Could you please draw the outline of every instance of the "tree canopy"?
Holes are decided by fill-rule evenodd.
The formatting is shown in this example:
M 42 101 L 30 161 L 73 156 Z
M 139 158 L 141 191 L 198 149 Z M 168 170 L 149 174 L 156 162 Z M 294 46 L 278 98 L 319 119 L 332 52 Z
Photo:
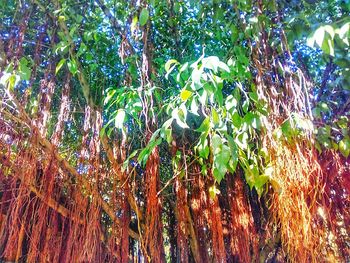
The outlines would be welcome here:
M 219 0 L 157 0 L 97 0 L 93 1 L 51 0 L 2 0 L 0 6 L 0 258 L 5 261 L 26 262 L 290 262 L 346 262 L 350 260 L 350 95 L 350 0 L 315 1 Z

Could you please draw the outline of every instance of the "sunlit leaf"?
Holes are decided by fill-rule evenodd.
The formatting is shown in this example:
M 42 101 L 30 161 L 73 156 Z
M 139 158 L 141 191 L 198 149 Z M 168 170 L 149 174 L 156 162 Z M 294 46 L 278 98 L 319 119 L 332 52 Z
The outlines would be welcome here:
M 196 131 L 199 132 L 208 132 L 210 128 L 210 118 L 208 117 L 206 117 L 200 126 Z
M 120 129 L 124 127 L 123 126 L 125 119 L 126 113 L 125 115 L 125 110 L 123 109 L 119 109 L 115 118 L 115 127 Z
M 192 99 L 191 104 L 191 112 L 196 115 L 199 116 L 198 112 L 199 106 L 198 108 L 198 104 L 196 100 L 197 99 Z
M 335 34 L 334 29 L 331 25 L 326 25 L 324 26 L 323 27 L 324 31 L 328 33 L 331 37 L 333 39 Z
M 132 32 L 134 32 L 136 30 L 138 21 L 138 17 L 136 16 L 134 16 L 132 20 L 132 22 L 130 26 L 131 33 Z
M 55 74 L 57 74 L 62 67 L 66 61 L 66 59 L 61 59 L 59 63 L 58 63 L 56 67 Z
M 184 128 L 189 128 L 189 127 L 186 122 L 185 118 L 186 112 L 187 114 L 186 109 L 176 109 L 172 112 L 172 116 L 176 121 L 176 122 L 180 127 L 186 129 Z
M 179 72 L 183 72 L 184 71 L 188 68 L 189 64 L 187 61 L 186 63 L 182 65 L 179 71 Z
M 343 42 L 348 46 L 349 46 L 349 42 L 350 28 L 350 22 L 346 23 L 341 27 L 342 28 L 336 30 L 336 32 L 339 36 L 340 40 L 341 38 Z
M 339 143 L 339 150 L 343 155 L 343 156 L 347 158 L 349 156 L 350 152 L 350 138 L 348 137 L 346 137 L 342 139 Z
M 62 15 L 61 14 L 58 18 L 58 20 L 59 22 L 67 20 L 66 19 L 66 17 Z
M 215 72 L 217 71 L 220 61 L 218 57 L 214 56 L 208 56 L 210 57 L 206 57 L 202 59 L 202 63 L 204 68 L 210 69 L 214 71 Z
M 319 47 L 321 47 L 324 39 L 325 33 L 325 31 L 323 27 L 319 27 L 321 28 L 318 28 L 315 32 L 313 37 L 316 43 Z
M 213 150 L 214 155 L 219 153 L 222 147 L 222 141 L 221 137 L 217 134 L 214 134 L 211 139 L 211 143 Z
M 215 109 L 213 107 L 212 112 L 212 117 L 214 125 L 218 125 L 220 123 L 220 119 L 219 115 Z
M 231 110 L 232 108 L 236 108 L 238 104 L 237 100 L 231 95 L 230 95 L 226 98 L 225 103 L 225 105 L 227 110 Z
M 180 97 L 183 101 L 187 101 L 188 99 L 192 94 L 192 92 L 185 89 L 181 91 L 180 96 Z
M 195 83 L 199 84 L 202 76 L 203 71 L 203 67 L 198 68 L 200 69 L 197 68 L 193 69 L 191 77 L 192 77 L 192 79 L 193 83 L 197 84 Z
M 221 60 L 218 64 L 218 67 L 223 70 L 227 72 L 231 72 L 230 71 L 229 67 L 223 62 Z
M 173 65 L 176 65 L 180 63 L 178 61 L 174 59 L 171 59 L 167 61 L 164 67 L 165 67 L 165 71 L 168 73 Z
M 212 185 L 214 186 L 209 187 L 209 194 L 212 199 L 214 199 L 218 193 L 219 194 L 220 194 L 220 190 L 215 186 L 217 185 Z

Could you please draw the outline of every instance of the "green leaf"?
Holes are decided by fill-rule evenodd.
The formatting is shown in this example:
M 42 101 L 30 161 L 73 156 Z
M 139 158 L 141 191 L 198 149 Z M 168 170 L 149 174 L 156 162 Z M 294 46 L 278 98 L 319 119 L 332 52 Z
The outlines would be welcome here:
M 212 137 L 211 142 L 213 150 L 213 154 L 215 155 L 219 153 L 221 151 L 222 145 L 223 144 L 222 141 L 221 137 L 217 134 L 214 134 Z
M 231 152 L 230 147 L 227 147 L 229 146 L 223 144 L 221 148 L 221 152 L 215 157 L 215 160 L 219 163 L 226 166 L 226 165 L 228 162 L 231 156 Z
M 229 172 L 234 173 L 236 170 L 238 162 L 238 159 L 236 158 L 230 158 L 227 168 L 228 168 Z
M 168 128 L 169 129 L 164 129 L 164 133 L 163 131 L 166 140 L 169 145 L 172 141 L 172 129 Z
M 238 39 L 239 34 L 238 29 L 233 23 L 230 28 L 231 32 L 231 41 L 234 42 Z
M 22 80 L 26 80 L 27 81 L 29 80 L 31 75 L 31 71 L 29 67 L 27 66 L 28 62 L 26 58 L 25 59 L 24 57 L 20 59 L 19 69 L 20 69 L 19 75 Z
M 134 150 L 136 151 L 133 151 L 123 163 L 123 164 L 121 168 L 122 172 L 124 172 L 127 168 L 129 164 L 129 162 L 130 160 L 135 157 L 139 150 Z
M 236 111 L 232 114 L 232 118 L 231 119 L 234 126 L 238 129 L 240 128 L 242 123 L 242 119 L 238 112 Z
M 204 135 L 204 136 L 202 135 L 199 143 L 197 147 L 198 152 L 200 156 L 201 157 L 205 159 L 207 159 L 209 155 L 210 150 L 208 145 L 208 141 L 205 134 Z
M 244 101 L 242 105 L 242 110 L 243 108 L 244 113 L 247 113 L 249 108 L 249 104 L 250 104 L 248 99 Z
M 202 89 L 199 93 L 200 95 L 199 100 L 202 105 L 206 105 L 207 104 L 208 94 L 206 90 L 204 89 Z
M 328 25 L 327 25 L 319 27 L 312 36 L 307 39 L 307 43 L 310 47 L 314 47 L 315 43 L 321 48 L 323 52 L 329 55 L 334 56 L 334 40 L 335 32 L 332 26 Z
M 206 117 L 198 129 L 195 130 L 198 132 L 202 132 L 206 133 L 209 132 L 210 126 L 210 118 L 208 117 Z
M 270 178 L 273 176 L 274 170 L 273 166 L 270 164 L 269 164 L 265 167 L 264 171 L 264 175 Z
M 216 138 L 215 134 L 212 139 L 213 143 L 214 153 L 213 174 L 214 178 L 219 184 L 224 177 L 227 171 L 228 163 L 230 159 L 231 155 L 231 151 L 229 146 L 223 144 L 221 139 L 218 135 Z
M 162 138 L 157 138 L 159 139 L 155 140 L 155 137 L 153 137 L 154 133 L 148 144 L 140 153 L 137 160 L 143 166 L 147 161 L 154 148 L 158 146 L 162 141 Z M 158 131 L 159 133 L 159 130 Z
M 140 26 L 144 26 L 147 22 L 149 18 L 149 12 L 147 8 L 143 8 L 141 12 L 140 11 L 139 20 Z
M 338 120 L 337 119 L 336 123 L 341 129 L 347 129 L 348 127 L 347 122 L 348 124 L 348 120 L 347 116 L 343 115 L 345 116 L 340 116 Z
M 249 165 L 244 167 L 245 175 L 245 177 L 250 188 L 252 188 L 254 187 L 259 176 L 259 170 L 256 164 L 251 164 Z
M 87 49 L 87 47 L 84 42 L 82 42 L 79 48 L 77 55 L 78 57 L 82 55 Z
M 221 181 L 224 177 L 226 173 L 227 169 L 226 167 L 222 166 L 216 166 L 213 170 L 213 176 L 216 181 L 220 184 Z
M 315 141 L 315 147 L 318 151 L 320 155 L 322 152 L 322 148 L 319 142 L 317 141 Z
M 152 135 L 149 141 L 148 140 L 148 144 L 150 147 L 154 147 L 151 145 L 153 145 L 155 141 L 158 137 L 161 131 L 161 129 L 157 129 Z
M 11 91 L 13 91 L 15 86 L 16 86 L 19 80 L 19 76 L 14 74 L 11 75 L 7 78 L 6 83 L 8 83 L 8 89 Z
M 57 15 L 58 14 L 62 11 L 62 9 L 58 9 L 54 11 L 53 10 L 53 14 Z
M 19 75 L 21 79 L 21 80 L 25 80 L 28 81 L 30 79 L 31 73 L 30 69 L 26 66 L 20 68 L 21 72 L 20 70 Z
M 330 110 L 330 109 L 326 103 L 325 102 L 321 102 L 319 105 L 320 109 L 324 112 L 329 112 Z
M 207 165 L 205 164 L 203 164 L 201 168 L 201 174 L 205 176 L 207 175 L 208 171 Z
M 350 138 L 348 137 L 344 137 L 339 143 L 339 149 L 341 153 L 342 153 L 345 158 L 347 158 L 349 156 L 350 152 Z
M 150 149 L 147 147 L 143 149 L 140 153 L 137 159 L 139 164 L 141 165 L 145 164 L 148 158 L 150 153 Z
M 249 96 L 252 101 L 256 103 L 257 101 L 258 103 L 258 94 L 255 92 L 249 92 Z
M 297 132 L 295 128 L 293 120 L 290 118 L 288 118 L 282 123 L 281 128 L 282 133 L 287 139 L 288 140 L 292 137 L 297 135 Z
M 260 119 L 258 115 L 254 113 L 248 112 L 244 117 L 243 121 L 249 126 L 254 128 L 255 129 L 260 129 L 261 124 Z
M 175 2 L 174 5 L 174 11 L 175 13 L 179 13 L 179 12 L 181 8 L 180 4 L 177 2 Z
M 333 56 L 334 56 L 334 43 L 332 39 L 331 40 L 327 34 L 326 37 L 325 37 L 323 42 L 321 46 L 322 51 L 327 54 Z
M 332 141 L 331 145 L 332 143 L 332 149 L 337 150 L 335 151 L 339 150 L 339 146 L 336 142 Z
M 214 95 L 214 97 L 221 108 L 222 105 L 223 107 L 223 94 L 221 89 L 219 89 L 221 88 L 217 89 Z
M 220 120 L 219 116 L 217 112 L 213 107 L 212 110 L 212 117 L 214 125 L 219 125 L 220 121 Z
M 74 75 L 77 73 L 78 69 L 77 70 L 77 65 L 74 59 L 72 59 L 67 62 L 67 63 L 69 71 Z
M 259 196 L 261 196 L 261 193 L 262 195 L 264 189 L 264 185 L 269 181 L 269 177 L 265 175 L 261 175 L 259 176 L 255 179 L 254 186 L 256 189 Z
M 57 74 L 64 64 L 66 60 L 67 59 L 61 59 L 59 63 L 58 63 L 56 67 L 55 73 L 57 76 Z

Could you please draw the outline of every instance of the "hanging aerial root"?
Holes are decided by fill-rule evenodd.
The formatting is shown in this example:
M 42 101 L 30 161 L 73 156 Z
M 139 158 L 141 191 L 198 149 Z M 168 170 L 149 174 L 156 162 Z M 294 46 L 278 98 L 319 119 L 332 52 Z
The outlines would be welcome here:
M 177 177 L 175 182 L 176 200 L 176 204 L 177 226 L 177 246 L 179 251 L 179 258 L 180 258 L 182 262 L 188 262 L 188 245 L 187 241 L 188 231 L 186 214 L 185 207 L 187 207 L 187 195 L 184 183 L 178 178 Z
M 308 149 L 307 145 L 302 145 L 297 143 L 293 146 L 277 143 L 269 149 L 273 149 L 271 156 L 274 172 L 271 178 L 271 182 L 275 190 L 271 198 L 271 209 L 274 221 L 278 223 L 281 233 L 282 245 L 285 251 L 287 251 L 289 259 L 294 262 L 316 262 L 322 248 L 323 240 L 323 229 L 318 229 L 314 223 L 317 211 L 317 202 L 322 192 L 322 186 L 321 182 L 323 174 L 314 150 Z
M 349 164 L 350 158 L 344 158 L 339 152 L 331 151 L 326 151 L 321 155 L 320 162 L 324 174 L 323 178 L 324 188 L 324 193 L 322 196 L 318 210 L 319 217 L 316 223 L 318 227 L 321 227 L 325 229 L 324 234 L 327 242 L 324 246 L 324 255 L 328 260 L 337 261 L 350 261 L 350 166 Z
M 200 258 L 203 262 L 209 262 L 209 238 L 208 231 L 204 231 L 209 228 L 207 220 L 209 216 L 208 205 L 208 199 L 207 192 L 205 186 L 205 182 L 204 177 L 201 173 L 201 166 L 197 163 L 195 163 L 190 166 L 191 172 L 191 179 L 193 179 L 192 189 L 191 194 L 191 210 L 193 215 L 193 219 L 195 235 L 197 238 L 199 246 L 198 247 Z
M 224 241 L 223 229 L 222 222 L 222 212 L 219 204 L 219 200 L 217 195 L 208 199 L 209 203 L 209 225 L 211 230 L 212 238 L 211 236 L 212 242 L 213 258 L 215 262 L 227 262 L 226 255 Z M 212 185 L 212 182 L 210 182 L 209 185 Z
M 240 262 L 252 262 L 253 258 L 258 254 L 258 239 L 252 214 L 252 210 L 245 189 L 245 183 L 240 173 L 239 173 L 234 176 L 230 174 L 227 178 L 227 192 L 230 211 L 230 249 L 233 257 Z
M 147 187 L 146 192 L 146 200 L 147 204 L 146 213 L 146 224 L 148 227 L 145 232 L 144 236 L 145 240 L 145 245 L 147 249 L 147 255 L 155 262 L 165 262 L 165 255 L 163 243 L 162 229 L 161 214 L 161 206 L 160 199 L 157 194 L 158 193 L 159 175 L 159 153 L 156 147 L 152 152 L 146 164 L 146 171 L 145 169 Z

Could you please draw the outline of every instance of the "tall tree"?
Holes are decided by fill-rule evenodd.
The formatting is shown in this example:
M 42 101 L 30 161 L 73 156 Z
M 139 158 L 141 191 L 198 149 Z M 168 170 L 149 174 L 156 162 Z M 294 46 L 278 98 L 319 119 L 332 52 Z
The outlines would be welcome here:
M 225 0 L 203 1 L 135 1 L 7 0 L 0 3 L 0 257 L 3 261 L 28 262 L 280 262 L 350 261 L 350 201 L 350 148 L 349 125 L 350 112 L 349 1 L 233 1 Z

